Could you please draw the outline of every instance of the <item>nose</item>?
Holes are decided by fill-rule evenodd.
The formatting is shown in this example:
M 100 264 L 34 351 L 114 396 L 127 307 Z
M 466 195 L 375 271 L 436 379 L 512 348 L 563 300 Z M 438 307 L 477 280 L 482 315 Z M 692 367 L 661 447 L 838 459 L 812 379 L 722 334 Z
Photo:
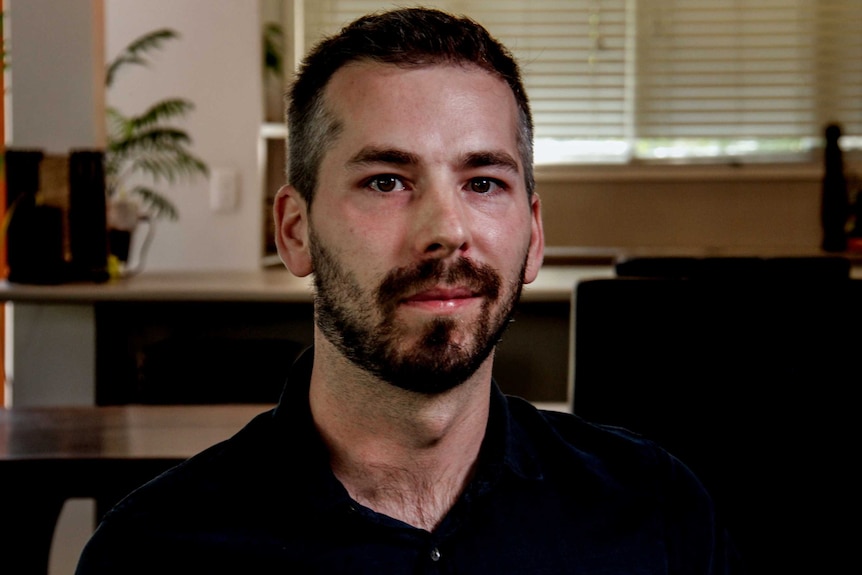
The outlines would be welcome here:
M 415 249 L 421 256 L 433 256 L 443 258 L 455 253 L 462 253 L 467 250 L 470 244 L 469 212 L 460 191 L 455 187 L 435 186 L 422 192 L 416 202 L 417 210 L 415 216 Z

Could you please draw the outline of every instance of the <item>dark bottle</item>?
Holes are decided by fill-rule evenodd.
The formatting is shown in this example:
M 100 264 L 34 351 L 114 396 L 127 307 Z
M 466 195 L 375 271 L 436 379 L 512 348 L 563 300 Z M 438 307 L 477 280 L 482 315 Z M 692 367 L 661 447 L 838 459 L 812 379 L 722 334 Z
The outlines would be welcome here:
M 63 248 L 63 211 L 58 207 L 41 204 L 37 197 L 40 190 L 40 168 L 44 155 L 42 150 L 7 149 L 5 153 L 5 170 L 7 190 L 6 241 L 8 272 L 8 281 L 12 283 L 45 284 L 62 283 L 65 273 L 65 264 Z
M 73 150 L 69 156 L 69 229 L 71 260 L 74 280 L 105 282 L 110 278 L 107 270 L 108 240 L 106 218 L 106 189 L 104 167 L 104 153 L 99 150 Z
M 847 239 L 846 226 L 849 215 L 849 208 L 848 187 L 844 172 L 842 151 L 838 143 L 841 133 L 840 125 L 830 124 L 825 128 L 824 173 L 822 183 L 821 210 L 822 240 L 822 250 L 829 252 L 839 252 L 847 250 Z

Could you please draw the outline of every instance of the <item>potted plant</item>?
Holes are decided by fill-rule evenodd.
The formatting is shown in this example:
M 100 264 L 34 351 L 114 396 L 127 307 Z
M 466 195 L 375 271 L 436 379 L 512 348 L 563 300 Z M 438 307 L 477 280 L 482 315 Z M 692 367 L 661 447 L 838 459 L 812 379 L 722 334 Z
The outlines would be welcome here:
M 107 107 L 108 126 L 105 159 L 105 172 L 109 211 L 108 218 L 109 235 L 112 255 L 125 264 L 128 259 L 128 249 L 132 233 L 140 220 L 148 220 L 152 232 L 152 221 L 159 219 L 177 220 L 180 214 L 173 202 L 155 186 L 172 183 L 182 178 L 206 177 L 209 173 L 208 166 L 190 150 L 191 139 L 185 131 L 172 123 L 183 118 L 195 108 L 193 102 L 182 98 L 165 98 L 154 103 L 140 114 L 126 115 L 114 106 Z M 165 42 L 178 38 L 178 33 L 170 29 L 160 29 L 148 33 L 134 40 L 107 65 L 106 87 L 111 88 L 120 71 L 129 66 L 149 64 L 146 53 L 161 48 Z M 145 184 L 137 177 L 132 184 L 131 178 L 143 175 L 152 185 Z

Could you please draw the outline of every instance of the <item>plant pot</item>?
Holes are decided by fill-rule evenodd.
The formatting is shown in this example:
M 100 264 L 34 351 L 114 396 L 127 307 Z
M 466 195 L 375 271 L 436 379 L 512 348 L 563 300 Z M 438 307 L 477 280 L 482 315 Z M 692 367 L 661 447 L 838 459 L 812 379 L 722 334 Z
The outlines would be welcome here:
M 109 265 L 112 277 L 126 277 L 142 270 L 146 253 L 154 231 L 151 219 L 148 215 L 142 213 L 137 203 L 127 198 L 111 199 L 108 206 L 108 240 L 110 257 L 112 261 Z M 147 234 L 141 245 L 134 265 L 130 265 L 131 250 L 136 232 L 142 223 L 147 225 Z

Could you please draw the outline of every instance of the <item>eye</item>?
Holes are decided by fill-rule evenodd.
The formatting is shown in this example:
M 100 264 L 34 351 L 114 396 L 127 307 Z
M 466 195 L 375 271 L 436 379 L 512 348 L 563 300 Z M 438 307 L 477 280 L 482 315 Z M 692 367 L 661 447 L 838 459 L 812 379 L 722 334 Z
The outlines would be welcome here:
M 386 193 L 405 189 L 405 186 L 399 177 L 387 174 L 373 177 L 366 182 L 366 185 L 375 191 Z
M 481 194 L 487 194 L 492 193 L 504 187 L 501 182 L 495 179 L 482 177 L 475 178 L 472 178 L 469 182 L 469 189 L 474 192 Z

